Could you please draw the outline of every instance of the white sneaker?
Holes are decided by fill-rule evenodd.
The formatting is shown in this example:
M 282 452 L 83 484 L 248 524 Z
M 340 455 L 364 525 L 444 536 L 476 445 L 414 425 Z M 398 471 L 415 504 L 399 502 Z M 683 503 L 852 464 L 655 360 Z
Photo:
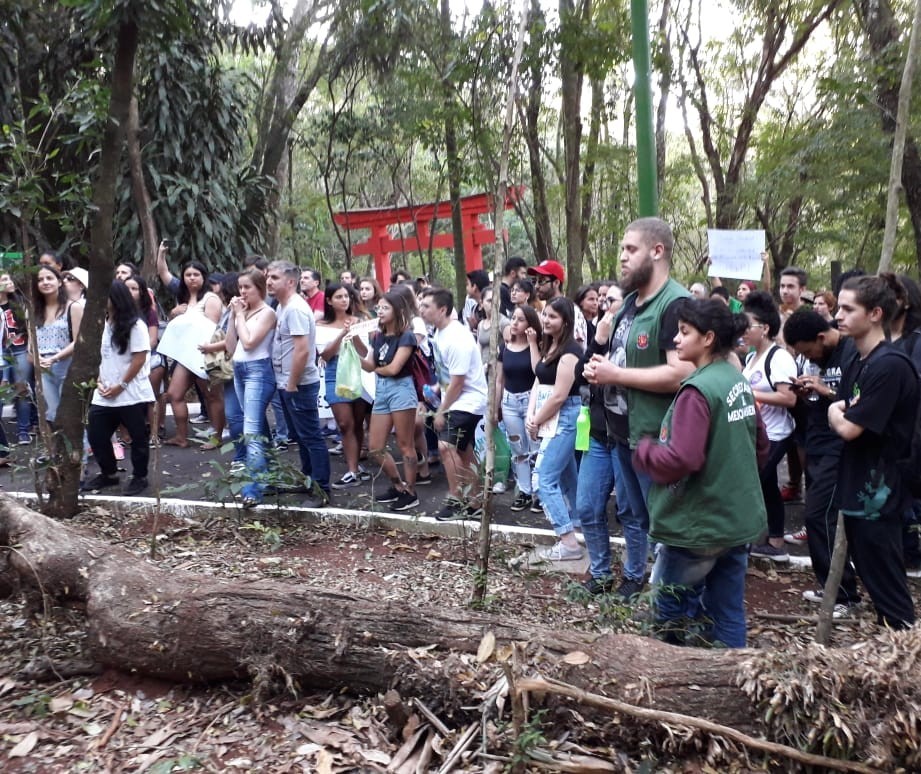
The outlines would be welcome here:
M 201 414 L 200 414 L 189 420 L 191 424 L 206 424 L 210 420 Z
M 493 493 L 498 494 L 503 494 L 507 491 L 505 482 L 500 481 L 496 481 L 492 489 Z
M 567 546 L 560 541 L 550 548 L 542 550 L 538 552 L 539 558 L 549 561 L 575 561 L 581 559 L 584 555 L 584 550 L 580 547 L 574 549 Z
M 810 590 L 803 591 L 802 595 L 805 600 L 818 604 L 822 603 L 824 591 L 822 590 Z
M 832 616 L 834 620 L 838 620 L 853 617 L 856 613 L 859 606 L 856 604 L 853 605 L 841 604 L 840 603 L 835 605 Z

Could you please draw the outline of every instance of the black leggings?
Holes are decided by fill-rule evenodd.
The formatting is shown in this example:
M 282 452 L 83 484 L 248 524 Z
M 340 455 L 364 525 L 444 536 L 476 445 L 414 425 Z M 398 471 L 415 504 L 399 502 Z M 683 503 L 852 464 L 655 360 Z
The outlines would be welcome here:
M 121 423 L 125 426 L 131 439 L 130 451 L 134 478 L 146 478 L 148 474 L 149 454 L 149 433 L 147 427 L 147 419 L 148 403 L 118 406 L 108 406 L 90 405 L 87 430 L 88 439 L 101 472 L 107 476 L 114 477 L 117 473 L 117 462 L 113 451 L 111 437 Z
M 768 459 L 760 471 L 760 479 L 763 497 L 767 514 L 768 536 L 772 538 L 783 538 L 785 514 L 784 505 L 778 485 L 777 467 L 784 457 L 790 445 L 790 436 L 778 441 L 770 441 L 770 449 Z

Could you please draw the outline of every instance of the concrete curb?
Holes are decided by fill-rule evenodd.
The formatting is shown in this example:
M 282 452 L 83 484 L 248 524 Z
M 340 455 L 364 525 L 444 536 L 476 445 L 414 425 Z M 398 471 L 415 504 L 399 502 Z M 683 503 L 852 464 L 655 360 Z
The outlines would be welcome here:
M 316 509 L 297 506 L 279 506 L 267 503 L 245 512 L 237 503 L 223 503 L 173 498 L 160 498 L 160 510 L 174 517 L 191 521 L 211 516 L 226 515 L 230 512 L 250 515 L 254 518 L 276 512 L 301 516 L 307 524 L 335 523 L 369 528 L 374 527 L 399 530 L 406 533 L 447 537 L 466 537 L 481 530 L 479 522 L 474 520 L 438 521 L 432 517 L 381 511 L 335 508 Z M 144 512 L 151 513 L 158 503 L 154 497 L 117 497 L 81 494 L 81 502 L 104 506 L 117 514 Z M 493 524 L 491 528 L 492 535 L 506 542 L 519 541 L 551 546 L 557 539 L 553 530 L 509 525 Z M 791 555 L 788 565 L 803 569 L 811 569 L 811 559 L 804 557 Z M 37 501 L 35 492 L 6 492 L 13 498 L 30 503 Z M 622 551 L 625 545 L 623 537 L 615 536 L 610 539 L 611 546 Z

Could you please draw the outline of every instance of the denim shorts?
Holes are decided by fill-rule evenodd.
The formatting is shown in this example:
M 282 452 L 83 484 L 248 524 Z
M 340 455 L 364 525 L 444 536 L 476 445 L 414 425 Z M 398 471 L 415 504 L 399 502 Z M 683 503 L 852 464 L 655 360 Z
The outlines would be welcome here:
M 408 410 L 416 410 L 418 406 L 418 401 L 412 376 L 398 377 L 383 377 L 378 374 L 376 382 L 376 390 L 372 414 L 389 414 L 395 411 Z
M 348 399 L 337 396 L 335 391 L 336 385 L 336 378 L 338 359 L 338 355 L 327 363 L 324 370 L 325 392 L 325 396 L 326 400 L 329 405 L 351 403 Z

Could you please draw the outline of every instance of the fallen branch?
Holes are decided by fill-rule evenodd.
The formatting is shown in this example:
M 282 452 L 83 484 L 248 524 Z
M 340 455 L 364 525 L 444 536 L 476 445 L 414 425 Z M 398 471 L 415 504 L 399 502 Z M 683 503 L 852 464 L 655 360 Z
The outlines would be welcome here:
M 785 757 L 808 766 L 815 766 L 838 771 L 876 774 L 879 770 L 861 763 L 841 760 L 804 752 L 788 746 L 752 737 L 730 727 L 679 713 L 643 708 L 589 692 L 569 684 L 546 678 L 523 678 L 516 681 L 515 688 L 517 692 L 536 692 L 565 696 L 587 705 L 658 723 L 666 723 L 694 728 L 735 741 L 749 748 Z
M 463 733 L 445 760 L 437 774 L 447 774 L 452 771 L 464 752 L 468 749 L 475 739 L 478 723 L 472 723 Z

